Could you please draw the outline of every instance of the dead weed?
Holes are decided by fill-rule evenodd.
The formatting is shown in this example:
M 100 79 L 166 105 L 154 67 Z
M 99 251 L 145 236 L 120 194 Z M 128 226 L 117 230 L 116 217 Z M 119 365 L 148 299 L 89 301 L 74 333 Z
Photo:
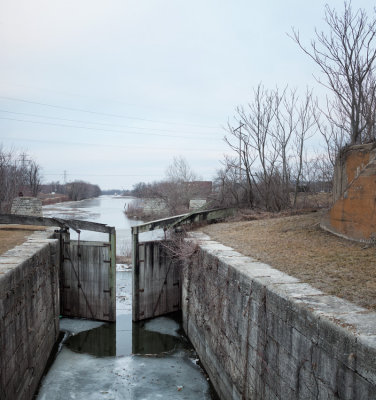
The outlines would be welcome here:
M 28 236 L 30 236 L 34 231 L 39 230 L 44 230 L 44 227 L 31 226 L 25 225 L 0 225 L 0 255 L 11 249 L 16 246 L 24 243 Z
M 210 225 L 201 229 L 213 239 L 231 247 L 243 254 L 257 259 L 301 280 L 310 284 L 326 293 L 347 299 L 359 305 L 376 311 L 376 282 L 375 263 L 376 247 L 348 241 L 321 230 L 319 223 L 324 212 L 316 212 L 302 215 L 271 217 L 267 214 L 263 219 L 259 213 L 253 220 L 237 221 Z

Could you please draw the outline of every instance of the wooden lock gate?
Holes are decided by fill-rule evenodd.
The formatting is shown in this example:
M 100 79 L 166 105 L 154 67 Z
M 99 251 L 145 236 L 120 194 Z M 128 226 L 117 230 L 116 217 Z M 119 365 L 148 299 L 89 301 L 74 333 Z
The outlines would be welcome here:
M 60 238 L 60 265 L 59 282 L 61 315 L 69 317 L 75 317 L 107 321 L 116 321 L 116 233 L 115 228 L 102 224 L 87 221 L 25 216 L 10 214 L 1 214 L 0 219 L 0 224 L 15 224 L 60 227 L 60 231 L 55 231 L 55 237 Z M 79 235 L 81 230 L 89 230 L 108 234 L 109 240 L 101 242 L 70 240 L 69 228 L 74 229 Z

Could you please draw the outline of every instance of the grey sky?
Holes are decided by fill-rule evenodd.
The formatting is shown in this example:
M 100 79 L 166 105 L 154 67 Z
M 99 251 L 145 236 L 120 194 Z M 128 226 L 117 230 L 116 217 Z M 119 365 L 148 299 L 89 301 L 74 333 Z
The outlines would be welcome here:
M 0 0 L 0 142 L 7 148 L 13 146 L 27 151 L 42 165 L 44 181 L 61 180 L 66 169 L 68 180 L 81 179 L 100 184 L 101 188 L 131 188 L 134 182 L 160 180 L 174 155 L 183 155 L 195 171 L 205 179 L 211 179 L 220 165 L 219 161 L 228 150 L 223 140 L 224 132 L 222 128 L 233 114 L 236 106 L 248 102 L 253 88 L 261 81 L 268 87 L 289 85 L 295 87 L 317 86 L 313 78 L 314 66 L 285 33 L 295 26 L 308 43 L 316 27 L 322 27 L 325 1 L 298 1 L 192 0 L 188 2 L 177 0 Z M 374 5 L 371 1 L 357 0 L 355 6 L 371 10 Z M 342 10 L 343 0 L 334 0 L 329 3 Z

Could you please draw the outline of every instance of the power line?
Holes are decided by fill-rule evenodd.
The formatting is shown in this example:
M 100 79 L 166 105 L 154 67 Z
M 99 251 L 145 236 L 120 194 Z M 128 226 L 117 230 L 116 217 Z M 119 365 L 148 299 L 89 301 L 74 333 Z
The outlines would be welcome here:
M 79 142 L 64 141 L 45 139 L 34 139 L 21 137 L 17 138 L 9 137 L 2 137 L 2 139 L 6 139 L 12 141 L 19 141 L 40 143 L 44 144 L 48 143 L 52 144 L 73 145 L 82 146 L 105 147 L 120 149 L 125 149 L 129 150 L 134 149 L 145 149 L 148 147 L 145 145 L 113 145 L 105 143 Z M 224 149 L 215 149 L 211 146 L 207 148 L 200 146 L 200 150 L 205 150 L 206 152 L 211 151 L 221 151 Z M 153 150 L 171 150 L 175 151 L 175 148 L 169 148 L 165 146 L 161 147 L 157 147 L 153 146 Z M 197 152 L 197 147 L 193 148 L 184 147 L 184 151 L 192 151 Z
M 93 97 L 89 95 L 85 95 L 81 93 L 70 92 L 43 87 L 37 87 L 33 85 L 14 83 L 13 81 L 12 86 L 18 86 L 24 88 L 36 90 L 40 93 L 44 91 L 44 92 L 48 92 L 70 97 L 75 99 L 79 98 L 88 99 L 92 100 Z M 101 94 L 101 100 L 107 103 L 111 101 L 112 102 L 128 107 L 139 107 L 141 104 L 134 103 L 124 102 L 124 99 L 102 96 Z M 145 109 L 164 110 L 171 111 L 171 107 L 162 106 L 159 103 L 158 106 L 148 104 L 142 104 L 142 108 Z M 198 114 L 189 112 L 190 115 L 200 115 Z
M 78 126 L 74 125 L 60 124 L 49 122 L 36 121 L 26 120 L 14 118 L 4 117 L 0 117 L 0 119 L 5 120 L 35 124 L 53 126 L 68 128 L 71 128 L 89 130 L 107 132 L 127 134 L 134 135 L 134 134 L 139 135 L 157 136 L 162 137 L 185 138 L 192 139 L 192 136 L 178 135 L 165 134 L 141 132 L 136 132 L 117 130 L 101 128 L 90 127 Z M 204 138 L 205 136 L 202 135 L 199 137 Z M 213 139 L 210 137 L 206 137 L 207 139 Z
M 128 116 L 117 114 L 106 113 L 89 110 L 82 109 L 62 106 L 39 102 L 22 99 L 18 98 L 4 96 L 0 96 L 0 98 L 12 101 L 20 102 L 39 105 L 59 109 L 61 109 L 78 112 L 82 112 L 92 114 L 107 116 L 115 118 L 133 119 L 135 120 L 165 124 L 177 125 L 194 126 L 213 129 L 218 129 L 218 127 L 203 125 L 199 124 L 181 123 L 169 121 L 160 121 L 151 119 L 136 117 Z
M 163 176 L 163 173 L 159 174 L 87 174 L 83 173 L 79 172 L 81 173 L 72 173 L 66 174 L 66 178 L 69 176 L 80 175 L 80 176 L 101 177 L 158 177 Z M 54 176 L 61 176 L 61 173 L 43 173 L 43 175 Z
M 18 112 L 0 109 L 0 113 L 5 113 L 19 115 L 35 117 L 62 121 L 75 122 L 86 124 L 96 125 L 111 126 L 126 128 L 157 131 L 166 132 L 176 132 L 176 130 L 172 130 L 156 128 L 142 127 L 115 124 L 99 122 L 94 122 L 78 120 L 58 117 L 54 117 L 38 114 Z M 196 134 L 201 132 L 191 132 L 183 131 L 183 133 L 192 134 Z

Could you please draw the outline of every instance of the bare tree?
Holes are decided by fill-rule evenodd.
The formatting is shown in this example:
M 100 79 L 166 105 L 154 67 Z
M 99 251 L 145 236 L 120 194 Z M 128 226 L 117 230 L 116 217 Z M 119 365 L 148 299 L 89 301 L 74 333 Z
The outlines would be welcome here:
M 40 173 L 40 166 L 25 153 L 18 153 L 16 149 L 5 150 L 0 144 L 0 212 L 9 212 L 13 200 L 21 191 L 36 196 L 39 192 L 41 180 Z
M 348 144 L 362 143 L 371 140 L 375 140 L 375 117 L 376 95 L 375 72 L 376 48 L 376 16 L 368 17 L 365 10 L 361 9 L 353 11 L 350 1 L 345 1 L 343 14 L 339 15 L 335 10 L 326 5 L 324 19 L 330 33 L 315 31 L 315 37 L 308 47 L 303 45 L 298 31 L 293 29 L 291 37 L 299 46 L 319 67 L 325 78 L 324 81 L 317 77 L 317 81 L 332 92 L 333 98 L 329 102 L 329 111 L 325 113 L 331 123 L 341 131 L 346 131 Z
M 14 150 L 6 151 L 1 145 L 0 150 L 0 212 L 9 212 L 10 210 L 12 200 L 16 195 L 18 182 L 20 181 L 16 163 L 14 155 L 15 154 Z
M 313 136 L 315 132 L 316 121 L 312 96 L 312 92 L 307 91 L 303 100 L 300 104 L 298 110 L 298 120 L 296 128 L 296 133 L 294 138 L 294 142 L 296 154 L 297 163 L 296 168 L 295 187 L 294 194 L 293 206 L 296 207 L 297 201 L 298 190 L 301 180 L 303 171 L 304 155 L 304 146 L 307 140 Z
M 66 191 L 68 196 L 71 200 L 76 201 L 89 198 L 98 197 L 101 193 L 100 187 L 97 185 L 82 181 L 77 180 L 66 184 Z
M 279 154 L 279 150 L 271 134 L 276 115 L 276 98 L 274 92 L 268 90 L 260 84 L 254 91 L 252 100 L 247 107 L 237 107 L 237 121 L 243 125 L 244 129 L 242 132 L 233 130 L 230 126 L 228 130 L 229 134 L 224 138 L 229 147 L 241 156 L 242 164 L 249 188 L 250 199 L 250 203 L 253 204 L 254 193 L 256 190 L 258 197 L 263 197 L 263 202 L 267 208 L 272 207 L 271 190 L 273 178 L 277 164 L 276 163 Z M 257 159 L 257 168 L 255 163 Z
M 194 182 L 200 179 L 192 169 L 188 163 L 182 156 L 174 157 L 171 163 L 166 170 L 166 178 L 161 181 L 150 183 L 139 183 L 134 186 L 133 195 L 142 198 L 151 199 L 155 199 L 155 205 L 153 206 L 156 210 L 154 216 L 172 215 L 185 212 L 189 209 L 190 200 L 196 196 L 202 194 L 202 182 Z M 210 187 L 209 191 L 211 191 L 211 182 L 208 182 Z
M 185 182 L 190 182 L 198 179 L 196 174 L 193 171 L 184 157 L 180 156 L 178 157 L 174 157 L 172 163 L 167 167 L 166 172 L 167 181 L 178 183 Z
M 290 202 L 289 197 L 291 178 L 291 169 L 290 165 L 291 153 L 291 140 L 296 133 L 299 117 L 297 111 L 297 107 L 298 97 L 296 89 L 291 90 L 287 94 L 287 87 L 280 96 L 278 89 L 275 91 L 276 103 L 276 126 L 274 131 L 272 134 L 278 144 L 280 150 L 281 166 L 281 187 L 279 191 L 280 199 L 282 203 L 287 204 Z
M 224 168 L 219 169 L 214 180 L 214 190 L 218 206 L 230 206 L 234 205 L 239 206 L 243 204 L 249 205 L 251 208 L 253 205 L 253 198 L 252 187 L 247 179 L 244 179 L 244 175 L 239 179 L 239 164 L 237 158 L 233 157 L 225 156 L 221 162 Z M 247 170 L 246 174 L 250 177 L 250 169 L 244 163 L 242 166 L 242 171 Z
M 331 164 L 334 168 L 338 154 L 339 155 L 340 151 L 346 144 L 346 139 L 347 135 L 343 127 L 344 124 L 339 125 L 332 122 L 334 120 L 330 118 L 323 122 L 323 114 L 316 103 L 313 109 L 316 126 L 318 130 L 322 136 L 324 140 L 324 147 L 327 159 Z M 328 106 L 328 112 L 331 113 L 331 110 Z
M 40 166 L 33 160 L 31 160 L 25 171 L 26 179 L 26 184 L 27 184 L 32 195 L 32 196 L 36 197 L 40 191 L 41 183 Z
M 261 167 L 254 175 L 258 178 L 254 182 L 259 194 L 263 199 L 265 205 L 268 209 L 272 209 L 273 198 L 271 198 L 272 188 L 277 166 L 277 160 L 280 154 L 280 148 L 276 144 L 272 134 L 279 102 L 276 103 L 276 98 L 275 93 L 266 89 L 260 84 L 254 92 L 254 97 L 252 102 L 248 104 L 247 112 L 242 108 L 238 109 L 238 112 L 249 136 L 249 141 L 250 145 L 257 153 L 258 161 Z
M 225 158 L 224 166 L 217 178 L 237 202 L 242 199 L 245 186 L 247 195 L 247 204 L 251 206 L 260 206 L 272 211 L 284 209 L 296 204 L 298 187 L 302 178 L 305 146 L 307 140 L 313 135 L 315 122 L 312 93 L 308 90 L 300 99 L 295 89 L 289 91 L 287 87 L 281 91 L 277 88 L 273 90 L 267 90 L 260 84 L 253 93 L 253 98 L 247 107 L 237 107 L 236 123 L 242 124 L 243 129 L 234 129 L 228 124 L 228 133 L 224 139 L 237 156 Z M 237 160 L 240 156 L 241 162 L 240 166 L 241 175 L 234 186 L 234 173 L 232 177 L 232 186 L 227 181 L 229 174 L 237 170 Z M 290 194 L 295 187 L 295 194 L 293 204 L 291 204 Z
M 233 129 L 229 122 L 227 129 L 229 133 L 224 139 L 231 149 L 237 154 L 237 158 L 225 156 L 222 162 L 224 169 L 219 171 L 225 180 L 226 184 L 226 189 L 230 191 L 237 204 L 244 201 L 253 207 L 254 203 L 254 195 L 252 171 L 252 167 L 257 157 L 257 153 L 254 146 L 251 145 L 251 137 L 244 129 L 244 123 L 240 122 L 238 129 Z M 244 199 L 240 192 L 245 190 L 246 195 L 246 199 Z

